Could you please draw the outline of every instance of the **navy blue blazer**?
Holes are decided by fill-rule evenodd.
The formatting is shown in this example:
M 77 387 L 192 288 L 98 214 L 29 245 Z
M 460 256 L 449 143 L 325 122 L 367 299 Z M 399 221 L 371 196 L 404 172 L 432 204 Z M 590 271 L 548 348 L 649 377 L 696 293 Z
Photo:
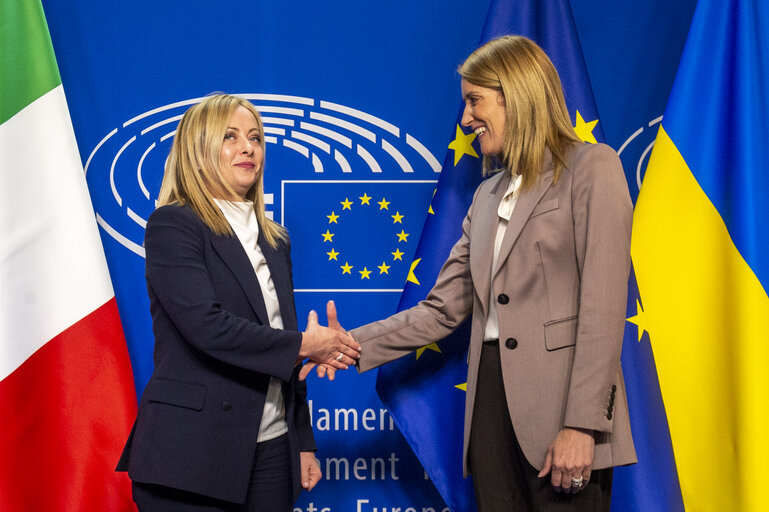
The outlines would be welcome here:
M 216 236 L 190 208 L 170 205 L 157 209 L 148 220 L 145 237 L 146 275 L 155 340 L 153 374 L 141 398 L 137 418 L 116 470 L 127 471 L 135 482 L 158 484 L 236 503 L 244 503 L 256 452 L 258 431 L 270 377 L 282 380 L 292 461 L 294 500 L 301 491 L 299 452 L 315 450 L 304 381 L 299 381 L 296 363 L 302 335 L 297 329 L 289 244 L 272 249 L 260 234 L 258 242 L 268 264 L 277 293 L 284 330 L 271 328 L 256 274 L 237 236 Z

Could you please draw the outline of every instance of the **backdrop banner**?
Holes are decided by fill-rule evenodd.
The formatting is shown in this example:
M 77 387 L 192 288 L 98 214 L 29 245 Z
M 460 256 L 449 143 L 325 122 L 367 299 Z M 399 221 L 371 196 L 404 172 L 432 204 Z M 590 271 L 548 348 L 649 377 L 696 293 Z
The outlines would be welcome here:
M 490 4 L 488 0 L 333 2 L 176 2 L 42 1 L 45 11 L 130 354 L 137 396 L 151 375 L 153 339 L 144 276 L 143 228 L 155 205 L 174 130 L 184 110 L 212 92 L 238 93 L 253 101 L 264 117 L 266 141 L 265 189 L 269 214 L 286 226 L 291 237 L 297 311 L 302 329 L 310 309 L 323 313 L 326 300 L 335 300 L 343 327 L 350 328 L 390 315 L 397 310 L 449 144 L 456 138 L 456 114 L 461 95 L 456 68 L 480 41 Z M 633 197 L 637 192 L 680 59 L 696 1 L 570 1 L 574 24 L 596 102 L 598 125 L 606 141 L 620 153 Z M 353 371 L 338 373 L 335 382 L 309 377 L 309 397 L 323 479 L 314 491 L 302 495 L 294 510 L 324 512 L 444 511 L 448 509 L 375 391 L 376 371 L 361 375 Z M 504 15 L 526 22 L 530 13 L 520 8 Z

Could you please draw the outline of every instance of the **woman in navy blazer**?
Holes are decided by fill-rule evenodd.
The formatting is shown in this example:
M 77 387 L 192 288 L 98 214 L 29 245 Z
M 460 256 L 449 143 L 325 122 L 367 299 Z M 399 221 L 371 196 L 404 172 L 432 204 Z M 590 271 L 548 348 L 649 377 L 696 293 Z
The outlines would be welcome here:
M 306 399 L 306 384 L 299 379 L 299 362 L 306 358 L 344 369 L 359 357 L 359 345 L 348 336 L 318 325 L 315 313 L 311 311 L 306 332 L 298 332 L 293 293 L 289 239 L 284 229 L 266 217 L 263 196 L 264 137 L 260 115 L 249 101 L 233 96 L 217 94 L 190 108 L 181 119 L 167 163 L 156 211 L 150 216 L 145 233 L 146 275 L 155 339 L 155 370 L 141 398 L 137 418 L 118 465 L 118 471 L 127 471 L 133 482 L 133 497 L 140 510 L 186 510 L 289 511 L 302 488 L 311 489 L 321 477 Z M 328 310 L 333 320 L 336 314 L 331 303 Z

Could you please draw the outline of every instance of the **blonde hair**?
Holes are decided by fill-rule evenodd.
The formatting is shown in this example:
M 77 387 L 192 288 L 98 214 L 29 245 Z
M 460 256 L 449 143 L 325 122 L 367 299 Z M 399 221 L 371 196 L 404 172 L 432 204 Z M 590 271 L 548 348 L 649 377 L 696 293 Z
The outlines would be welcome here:
M 158 200 L 158 206 L 169 204 L 188 205 L 213 232 L 219 235 L 235 235 L 222 212 L 213 201 L 213 196 L 224 198 L 235 197 L 236 193 L 224 178 L 220 166 L 220 154 L 226 130 L 232 115 L 238 107 L 246 108 L 254 115 L 260 135 L 260 142 L 263 156 L 265 147 L 263 126 L 260 115 L 251 102 L 235 96 L 221 94 L 207 97 L 199 103 L 189 108 L 182 117 L 177 129 L 169 156 L 166 163 Z M 246 194 L 246 199 L 253 201 L 255 214 L 261 231 L 269 245 L 275 249 L 279 241 L 287 241 L 287 234 L 283 227 L 267 218 L 264 204 L 263 159 L 257 170 L 256 182 Z
M 543 50 L 534 42 L 522 36 L 504 36 L 489 41 L 471 53 L 458 69 L 458 73 L 467 81 L 477 86 L 497 90 L 504 97 L 506 118 L 502 153 L 498 155 L 505 169 L 522 175 L 522 188 L 529 188 L 538 180 L 545 163 L 547 148 L 552 154 L 555 166 L 554 181 L 558 179 L 565 164 L 565 156 L 569 145 L 580 141 L 572 126 L 559 77 L 554 66 Z M 483 166 L 485 175 L 492 171 L 493 157 L 484 155 Z

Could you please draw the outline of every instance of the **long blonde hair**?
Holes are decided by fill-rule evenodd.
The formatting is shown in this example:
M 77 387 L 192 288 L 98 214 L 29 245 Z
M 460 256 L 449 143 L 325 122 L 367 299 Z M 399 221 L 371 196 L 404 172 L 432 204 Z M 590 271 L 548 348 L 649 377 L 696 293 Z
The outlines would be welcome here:
M 474 85 L 500 91 L 505 101 L 506 119 L 502 154 L 498 156 L 507 171 L 522 174 L 522 188 L 529 188 L 538 180 L 544 166 L 547 148 L 552 154 L 555 167 L 554 182 L 558 179 L 565 164 L 565 156 L 569 145 L 580 140 L 574 131 L 565 102 L 562 86 L 555 67 L 545 53 L 536 43 L 522 36 L 504 36 L 489 41 L 471 53 L 458 69 L 458 73 L 467 81 Z M 494 157 L 484 155 L 483 167 L 485 175 L 492 171 Z
M 158 206 L 169 204 L 188 205 L 215 234 L 222 235 L 235 235 L 224 215 L 214 202 L 212 192 L 218 197 L 232 197 L 237 195 L 224 178 L 219 163 L 221 149 L 228 124 L 237 107 L 244 107 L 254 115 L 259 130 L 263 156 L 265 147 L 263 125 L 258 111 L 248 100 L 230 95 L 219 94 L 207 97 L 187 110 L 179 123 L 165 169 L 158 200 Z M 255 213 L 260 229 L 269 245 L 275 249 L 279 241 L 287 241 L 287 234 L 284 228 L 266 217 L 263 189 L 263 161 L 258 165 L 256 182 L 246 194 L 246 199 L 253 201 Z

